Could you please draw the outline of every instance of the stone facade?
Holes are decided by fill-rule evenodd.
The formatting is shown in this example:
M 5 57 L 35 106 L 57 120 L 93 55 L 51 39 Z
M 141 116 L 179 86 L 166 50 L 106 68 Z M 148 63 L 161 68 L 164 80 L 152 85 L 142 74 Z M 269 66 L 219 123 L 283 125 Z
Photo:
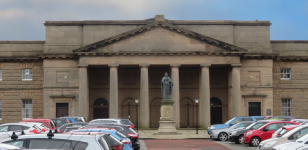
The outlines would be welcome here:
M 143 20 L 105 21 L 45 21 L 46 37 L 45 41 L 0 41 L 0 68 L 2 68 L 3 79 L 0 83 L 0 99 L 2 99 L 3 122 L 15 122 L 21 120 L 21 99 L 28 98 L 33 100 L 33 118 L 51 118 L 63 115 L 63 110 L 59 104 L 65 104 L 65 115 L 75 115 L 83 116 L 90 120 L 96 118 L 110 117 L 130 118 L 134 124 L 139 117 L 139 125 L 143 128 L 158 128 L 158 122 L 160 118 L 160 104 L 161 98 L 160 83 L 165 71 L 169 74 L 175 85 L 171 97 L 174 101 L 173 117 L 177 128 L 195 127 L 197 118 L 195 98 L 200 99 L 198 116 L 199 122 L 198 126 L 205 128 L 210 124 L 224 122 L 235 116 L 262 115 L 262 116 L 281 115 L 281 98 L 292 98 L 292 115 L 298 118 L 308 118 L 304 107 L 306 103 L 308 78 L 306 66 L 308 41 L 270 41 L 270 21 L 212 21 L 168 20 L 159 15 L 154 18 Z M 33 70 L 33 81 L 21 81 L 21 69 L 30 66 Z M 291 80 L 280 80 L 280 68 L 291 68 Z M 133 100 L 137 97 L 140 101 L 137 106 Z M 257 104 L 257 108 L 250 105 Z

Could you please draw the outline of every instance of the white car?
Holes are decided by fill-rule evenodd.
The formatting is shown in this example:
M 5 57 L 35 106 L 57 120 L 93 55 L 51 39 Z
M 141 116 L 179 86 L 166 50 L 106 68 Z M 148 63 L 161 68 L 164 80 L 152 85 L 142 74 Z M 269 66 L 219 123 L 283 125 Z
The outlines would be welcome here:
M 6 123 L 8 124 L 4 124 L 0 125 L 0 139 L 7 138 L 13 135 L 12 134 L 14 131 L 16 135 L 20 135 L 23 130 L 25 134 L 37 134 L 41 133 L 41 131 L 39 127 L 34 123 Z
M 25 149 L 23 148 L 19 147 L 7 144 L 0 143 L 0 150 L 6 150 L 19 149 Z
M 104 134 L 94 134 L 96 135 L 90 134 L 83 134 L 79 135 L 71 134 L 53 134 L 53 136 L 49 138 L 46 134 L 37 134 L 33 135 L 22 135 L 18 137 L 18 138 L 14 140 L 10 138 L 8 138 L 0 140 L 0 143 L 3 143 L 12 145 L 25 148 L 28 149 L 67 149 L 98 150 L 109 150 L 110 148 L 106 141 L 104 137 Z
M 37 122 L 23 122 L 21 123 L 30 124 L 35 124 L 39 129 L 40 127 L 41 133 L 48 133 L 50 129 L 49 128 L 45 126 L 45 123 Z
M 102 123 L 113 124 L 117 124 L 130 125 L 132 129 L 133 127 L 134 129 L 134 124 L 128 119 L 111 118 L 110 118 L 106 119 L 95 119 L 89 122 L 90 124 L 97 123 Z
M 308 146 L 308 134 L 307 134 L 303 136 L 294 141 L 291 142 L 287 142 L 276 146 L 274 146 L 272 150 L 296 150 L 303 147 Z

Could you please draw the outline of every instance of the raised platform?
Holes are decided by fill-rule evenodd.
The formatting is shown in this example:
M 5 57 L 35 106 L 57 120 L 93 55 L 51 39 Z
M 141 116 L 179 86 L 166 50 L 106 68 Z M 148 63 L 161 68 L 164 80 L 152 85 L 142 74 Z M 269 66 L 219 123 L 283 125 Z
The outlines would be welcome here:
M 196 130 L 194 130 L 191 128 L 188 130 L 181 129 L 177 130 L 177 134 L 170 135 L 166 134 L 158 134 L 158 130 L 157 129 L 149 130 L 139 130 L 139 138 L 142 139 L 204 139 L 209 138 L 209 135 L 207 134 L 207 130 L 199 130 L 197 135 L 196 133 Z

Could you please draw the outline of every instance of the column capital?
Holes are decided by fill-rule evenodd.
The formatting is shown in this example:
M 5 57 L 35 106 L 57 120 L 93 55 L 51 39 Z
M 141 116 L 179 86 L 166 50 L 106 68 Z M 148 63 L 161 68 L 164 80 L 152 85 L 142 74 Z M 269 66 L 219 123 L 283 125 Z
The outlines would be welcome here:
M 80 68 L 88 68 L 88 66 L 77 66 Z
M 203 63 L 205 64 L 200 64 L 201 67 L 210 67 L 211 65 L 212 64 Z
M 145 64 L 139 64 L 139 65 L 142 69 L 143 67 L 146 68 L 150 66 L 150 64 L 143 63 Z
M 119 66 L 119 64 L 109 64 L 107 65 L 111 68 L 118 68 Z
M 170 64 L 171 67 L 180 67 L 182 65 L 180 64 Z
M 231 67 L 241 67 L 243 65 L 241 64 L 231 64 Z

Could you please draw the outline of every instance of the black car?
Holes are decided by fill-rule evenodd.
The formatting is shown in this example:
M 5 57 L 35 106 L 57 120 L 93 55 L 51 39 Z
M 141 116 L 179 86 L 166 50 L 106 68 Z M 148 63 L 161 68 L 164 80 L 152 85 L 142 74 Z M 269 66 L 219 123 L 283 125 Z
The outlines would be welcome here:
M 113 124 L 94 123 L 86 126 L 83 128 L 109 128 L 114 129 L 121 133 L 131 140 L 132 142 L 132 146 L 134 150 L 139 150 L 140 148 L 140 143 L 138 141 L 139 135 L 135 130 L 130 127 L 130 125 Z
M 88 125 L 88 123 L 82 122 L 78 122 L 76 123 L 71 123 L 65 124 L 58 128 L 58 133 L 63 133 L 67 127 L 80 127 Z
M 261 120 L 256 122 L 255 122 L 243 129 L 235 129 L 230 132 L 229 137 L 229 141 L 234 142 L 237 144 L 242 144 L 244 140 L 243 141 L 243 136 L 247 131 L 257 129 L 262 126 L 272 121 L 278 121 L 276 120 Z
M 124 145 L 123 143 L 116 138 L 114 137 L 109 133 L 104 133 L 104 138 L 111 148 L 113 150 L 123 149 Z
M 56 118 L 52 118 L 51 121 L 52 119 L 55 124 L 57 128 L 58 128 L 65 124 L 69 123 L 66 119 Z

